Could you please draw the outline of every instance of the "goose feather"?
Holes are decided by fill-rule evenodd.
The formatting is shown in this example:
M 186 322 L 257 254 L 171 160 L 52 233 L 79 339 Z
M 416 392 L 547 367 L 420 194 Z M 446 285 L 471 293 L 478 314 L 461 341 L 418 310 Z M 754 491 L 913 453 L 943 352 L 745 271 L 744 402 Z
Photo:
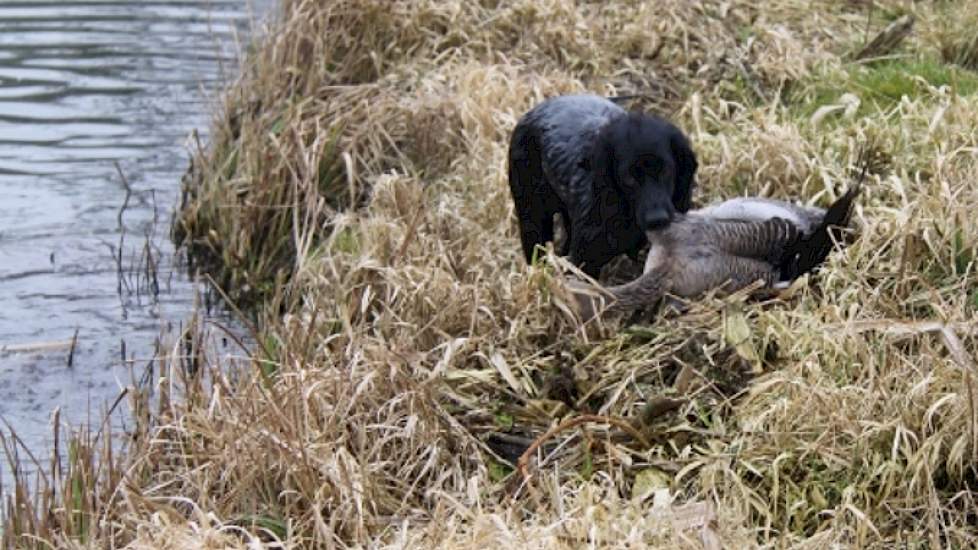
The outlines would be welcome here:
M 765 288 L 777 288 L 818 267 L 834 248 L 833 230 L 848 226 L 853 202 L 861 190 L 858 182 L 827 209 L 801 206 L 771 199 L 753 198 L 733 199 L 679 216 L 668 228 L 648 232 L 650 247 L 643 274 L 633 281 L 606 289 L 611 297 L 610 311 L 629 311 L 650 305 L 667 294 L 690 299 L 716 288 L 732 293 L 760 280 Z M 587 319 L 593 316 L 597 308 L 591 293 L 577 293 L 578 303 Z

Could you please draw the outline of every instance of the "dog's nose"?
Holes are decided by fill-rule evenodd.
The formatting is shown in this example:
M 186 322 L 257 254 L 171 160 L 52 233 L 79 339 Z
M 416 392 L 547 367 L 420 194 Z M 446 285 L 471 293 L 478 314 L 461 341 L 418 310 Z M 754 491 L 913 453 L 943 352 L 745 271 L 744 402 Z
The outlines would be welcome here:
M 662 228 L 668 226 L 671 221 L 671 215 L 666 208 L 656 208 L 645 212 L 641 220 L 640 220 L 643 230 L 653 230 Z

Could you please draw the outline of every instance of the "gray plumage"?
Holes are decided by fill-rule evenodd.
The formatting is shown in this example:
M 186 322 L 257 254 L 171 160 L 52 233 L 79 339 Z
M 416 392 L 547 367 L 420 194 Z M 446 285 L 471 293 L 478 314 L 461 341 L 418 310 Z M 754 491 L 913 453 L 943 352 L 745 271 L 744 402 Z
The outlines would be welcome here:
M 860 191 L 858 183 L 827 209 L 800 206 L 770 199 L 750 198 L 735 199 L 693 211 L 676 219 L 665 229 L 647 232 L 650 246 L 643 274 L 634 281 L 606 289 L 611 297 L 610 311 L 629 311 L 650 305 L 667 294 L 690 299 L 717 288 L 731 293 L 758 281 L 766 288 L 776 288 L 819 266 L 835 244 L 829 231 L 848 225 L 853 201 Z M 585 318 L 593 317 L 596 307 L 587 293 L 578 292 L 577 297 Z
M 747 221 L 763 221 L 777 217 L 790 221 L 803 233 L 810 234 L 825 215 L 826 210 L 821 208 L 794 204 L 779 200 L 759 197 L 740 197 L 698 209 L 689 214 L 716 219 Z

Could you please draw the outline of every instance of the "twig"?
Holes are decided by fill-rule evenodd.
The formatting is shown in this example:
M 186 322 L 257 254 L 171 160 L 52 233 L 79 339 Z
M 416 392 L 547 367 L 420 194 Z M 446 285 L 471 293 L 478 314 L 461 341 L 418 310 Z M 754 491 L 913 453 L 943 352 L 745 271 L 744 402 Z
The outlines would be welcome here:
M 122 390 L 104 416 L 103 420 L 95 437 L 94 441 L 98 441 L 100 438 L 106 425 L 110 420 L 111 415 L 126 395 L 128 394 L 129 388 L 127 387 Z
M 948 351 L 956 365 L 963 370 L 968 397 L 969 411 L 969 424 L 971 435 L 973 460 L 978 464 L 978 430 L 976 426 L 978 419 L 975 408 L 975 396 L 972 377 L 972 371 L 978 372 L 975 363 L 955 331 L 952 327 L 945 325 L 939 330 L 945 347 Z
M 129 204 L 130 199 L 132 195 L 132 189 L 118 162 L 114 162 L 114 165 L 120 177 L 121 182 L 126 192 L 124 201 L 117 214 L 117 220 L 120 231 L 123 227 L 123 220 L 122 222 L 123 215 Z
M 530 479 L 528 468 L 529 460 L 533 453 L 545 442 L 561 432 L 585 423 L 590 422 L 614 425 L 627 433 L 646 447 L 650 446 L 645 437 L 626 421 L 618 418 L 600 415 L 581 415 L 564 421 L 535 439 L 519 458 L 517 462 L 517 467 L 525 481 Z
M 51 475 L 54 483 L 58 484 L 62 475 L 60 447 L 60 411 L 61 407 L 57 407 L 54 412 L 52 425 L 53 427 L 53 448 L 51 471 Z
M 31 451 L 29 447 L 26 445 L 5 417 L 0 416 L 0 419 L 9 431 L 14 443 L 13 451 L 16 453 L 17 446 L 23 449 L 37 469 L 43 479 L 43 483 L 48 487 L 52 487 L 51 482 L 41 463 Z M 4 446 L 7 457 L 8 464 L 15 468 L 19 461 L 12 457 L 8 449 Z M 0 438 L 3 438 L 2 432 Z
M 127 315 L 127 309 L 125 303 L 122 299 L 123 284 L 125 284 L 127 293 L 131 295 L 132 289 L 125 277 L 122 262 L 125 233 L 125 229 L 123 223 L 123 216 L 125 211 L 128 207 L 130 199 L 132 195 L 132 189 L 118 162 L 114 162 L 115 167 L 120 176 L 121 182 L 126 192 L 124 200 L 117 214 L 117 221 L 120 234 L 116 258 L 117 270 L 117 294 L 119 295 L 124 317 Z
M 974 362 L 968 353 L 953 327 L 944 324 L 940 329 L 940 335 L 945 346 L 954 361 L 960 368 L 966 372 L 970 370 L 976 370 Z
M 77 327 L 72 338 L 67 359 L 67 367 L 70 368 L 73 366 L 73 362 L 74 356 L 76 350 L 78 333 L 79 333 L 79 329 Z
M 54 341 L 20 344 L 10 344 L 0 345 L 0 354 L 15 353 L 41 352 L 46 351 L 57 350 L 71 347 L 73 340 L 61 340 Z
M 973 464 L 978 464 L 978 415 L 976 415 L 975 400 L 975 394 L 973 386 L 973 382 L 970 371 L 965 371 L 965 378 L 968 396 L 970 419 L 970 428 L 972 439 L 972 460 Z
M 898 337 L 913 336 L 920 334 L 940 332 L 946 327 L 951 328 L 956 334 L 960 332 L 969 335 L 978 334 L 978 327 L 967 323 L 947 323 L 935 320 L 917 321 L 906 321 L 895 319 L 870 319 L 853 321 L 845 323 L 835 323 L 827 325 L 827 330 L 850 330 L 857 334 L 873 331 L 878 331 L 885 335 Z
M 410 220 L 408 228 L 399 247 L 392 258 L 391 256 L 390 264 L 393 265 L 406 253 L 407 248 L 415 234 L 423 212 L 426 209 L 424 203 L 421 203 Z
M 144 254 L 145 262 L 143 272 L 153 297 L 158 303 L 159 295 L 159 281 L 158 276 L 157 263 L 153 255 L 153 247 L 151 243 L 149 235 L 147 235 L 147 240 L 144 246 Z
M 869 32 L 871 24 L 873 12 L 875 7 L 875 0 L 870 0 L 868 3 L 866 25 L 864 31 L 864 42 L 868 41 Z
M 217 283 L 210 274 L 204 274 L 204 277 L 209 283 L 210 288 L 218 292 L 224 302 L 251 334 L 252 338 L 255 340 L 267 357 L 272 357 L 273 355 L 267 346 L 263 338 L 260 337 L 260 332 L 256 324 L 249 320 L 241 310 L 233 303 L 225 292 Z
M 895 20 L 876 36 L 870 43 L 865 46 L 854 56 L 854 60 L 860 60 L 872 57 L 879 57 L 887 55 L 894 51 L 911 32 L 915 21 L 914 17 L 908 14 Z

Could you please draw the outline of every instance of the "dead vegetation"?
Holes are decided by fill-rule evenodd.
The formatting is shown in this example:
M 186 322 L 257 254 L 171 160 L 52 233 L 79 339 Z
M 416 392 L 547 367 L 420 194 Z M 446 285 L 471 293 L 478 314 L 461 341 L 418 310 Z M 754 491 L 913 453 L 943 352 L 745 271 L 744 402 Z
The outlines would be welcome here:
M 978 80 L 967 58 L 973 31 L 957 23 L 975 14 L 966 0 L 933 3 L 775 0 L 770 2 L 703 0 L 684 2 L 286 0 L 283 20 L 251 58 L 193 163 L 174 235 L 237 303 L 250 305 L 257 324 L 251 369 L 227 370 L 216 357 L 202 356 L 195 376 L 161 376 L 156 388 L 180 388 L 184 399 L 163 399 L 152 410 L 135 398 L 141 417 L 123 461 L 77 457 L 111 487 L 76 510 L 70 484 L 57 484 L 33 507 L 18 492 L 6 506 L 5 541 L 31 547 L 45 543 L 153 548 L 244 546 L 251 543 L 296 547 L 391 546 L 468 548 L 618 546 L 687 547 L 974 546 L 978 452 L 975 350 L 977 225 L 970 221 L 978 204 Z M 749 193 L 826 204 L 841 190 L 861 144 L 874 143 L 875 159 L 856 218 L 861 238 L 786 296 L 758 303 L 736 296 L 692 303 L 689 312 L 625 326 L 581 327 L 574 321 L 555 276 L 562 263 L 551 256 L 530 269 L 522 263 L 506 178 L 506 140 L 518 116 L 545 96 L 585 90 L 605 94 L 644 94 L 632 105 L 668 115 L 687 131 L 700 158 L 699 203 Z M 915 30 L 883 59 L 852 60 L 887 24 L 910 13 Z

